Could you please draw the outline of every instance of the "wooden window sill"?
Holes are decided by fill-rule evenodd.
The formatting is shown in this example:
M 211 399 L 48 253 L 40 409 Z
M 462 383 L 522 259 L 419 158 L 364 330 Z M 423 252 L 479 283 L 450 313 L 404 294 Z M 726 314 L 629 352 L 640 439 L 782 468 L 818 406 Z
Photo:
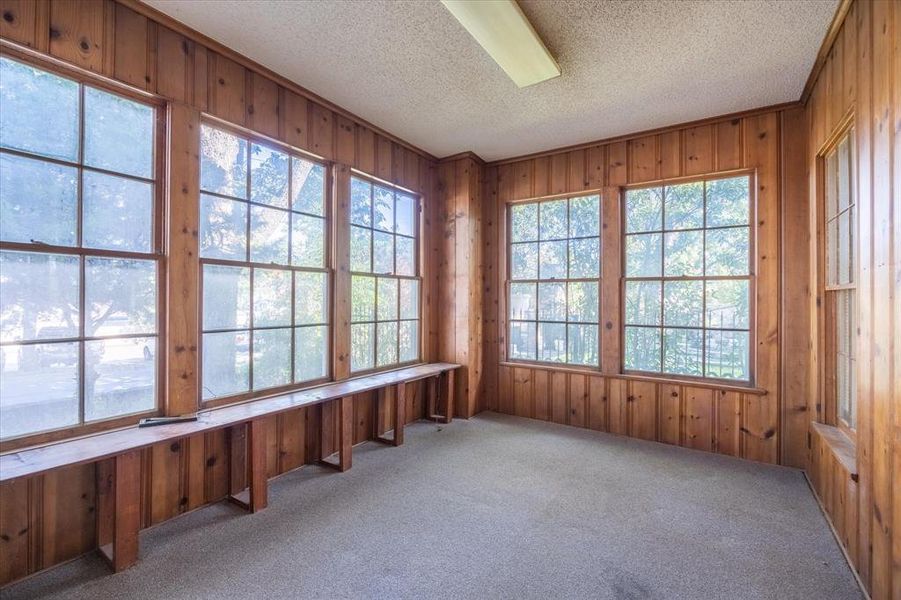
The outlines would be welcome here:
M 817 422 L 812 422 L 811 426 L 814 433 L 829 449 L 839 462 L 848 472 L 854 481 L 858 480 L 856 443 L 837 427 Z

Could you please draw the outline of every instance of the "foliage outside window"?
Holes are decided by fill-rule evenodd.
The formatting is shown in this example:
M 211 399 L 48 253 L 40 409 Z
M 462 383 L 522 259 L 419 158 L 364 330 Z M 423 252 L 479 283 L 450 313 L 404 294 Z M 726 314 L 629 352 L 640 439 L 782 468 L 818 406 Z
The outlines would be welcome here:
M 392 187 L 378 184 L 359 177 L 351 177 L 350 252 L 351 288 L 351 372 L 359 372 L 413 362 L 419 359 L 419 308 L 420 286 L 417 245 L 417 226 L 418 204 L 416 197 Z
M 0 438 L 5 439 L 155 410 L 157 405 L 158 313 L 155 153 L 155 107 L 4 57 L 0 59 Z
M 324 167 L 303 157 L 206 124 L 201 129 L 200 251 L 202 274 L 202 400 L 246 395 L 260 390 L 283 387 L 328 377 L 329 316 Z
M 509 325 L 508 359 L 599 366 L 600 199 L 598 194 L 578 197 L 514 204 L 510 206 L 510 236 L 509 254 L 510 280 L 508 285 Z
M 856 352 L 855 334 L 857 326 L 856 311 L 856 263 L 854 249 L 856 242 L 856 225 L 854 183 L 853 130 L 852 128 L 825 157 L 824 163 L 825 205 L 826 304 L 827 356 L 826 370 L 829 376 L 827 393 L 837 408 L 838 420 L 851 429 L 856 428 Z
M 629 371 L 661 373 L 684 376 L 750 381 L 751 275 L 750 176 L 738 176 L 627 190 L 625 195 L 624 276 L 624 370 Z

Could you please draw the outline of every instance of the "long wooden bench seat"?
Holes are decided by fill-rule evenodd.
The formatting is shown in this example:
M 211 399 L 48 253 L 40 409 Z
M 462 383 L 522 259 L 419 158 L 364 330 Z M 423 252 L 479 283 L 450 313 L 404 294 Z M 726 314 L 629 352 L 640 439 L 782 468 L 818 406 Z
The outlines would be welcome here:
M 248 487 L 246 500 L 241 499 L 244 490 L 231 490 L 232 499 L 254 513 L 267 505 L 266 448 L 264 418 L 302 407 L 330 402 L 337 403 L 339 431 L 337 462 L 331 462 L 323 455 L 321 463 L 343 471 L 351 467 L 353 416 L 352 396 L 378 389 L 380 403 L 385 389 L 394 386 L 394 432 L 392 438 L 376 436 L 379 441 L 396 445 L 402 444 L 405 418 L 405 384 L 426 379 L 430 379 L 428 404 L 430 417 L 451 422 L 454 391 L 454 372 L 460 365 L 448 363 L 429 363 L 327 384 L 307 389 L 220 407 L 199 413 L 197 421 L 143 428 L 133 426 L 0 455 L 0 482 L 32 477 L 59 468 L 94 462 L 98 462 L 98 541 L 101 551 L 116 571 L 126 568 L 137 560 L 140 519 L 140 451 L 149 446 L 219 429 L 227 429 L 232 440 L 241 440 L 233 448 L 246 448 Z M 444 386 L 438 385 L 438 379 L 444 379 Z

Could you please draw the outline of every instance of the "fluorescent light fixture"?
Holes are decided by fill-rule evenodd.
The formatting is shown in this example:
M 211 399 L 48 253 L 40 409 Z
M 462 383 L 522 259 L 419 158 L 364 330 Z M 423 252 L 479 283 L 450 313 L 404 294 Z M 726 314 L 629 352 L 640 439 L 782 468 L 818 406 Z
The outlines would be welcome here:
M 441 0 L 443 4 L 518 86 L 523 88 L 561 75 L 560 68 L 531 25 L 515 0 Z

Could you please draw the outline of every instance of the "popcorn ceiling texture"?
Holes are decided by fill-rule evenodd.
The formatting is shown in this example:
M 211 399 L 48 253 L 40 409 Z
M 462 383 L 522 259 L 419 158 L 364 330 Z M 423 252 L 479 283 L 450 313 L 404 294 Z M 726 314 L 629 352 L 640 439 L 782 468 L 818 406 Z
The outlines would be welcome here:
M 572 0 L 519 0 L 523 10 L 560 65 L 562 77 L 520 90 L 437 0 L 401 1 L 394 0 L 277 2 L 230 0 L 146 0 L 149 4 L 384 129 L 440 158 L 469 149 L 490 161 L 798 99 L 839 0 L 649 1 Z

